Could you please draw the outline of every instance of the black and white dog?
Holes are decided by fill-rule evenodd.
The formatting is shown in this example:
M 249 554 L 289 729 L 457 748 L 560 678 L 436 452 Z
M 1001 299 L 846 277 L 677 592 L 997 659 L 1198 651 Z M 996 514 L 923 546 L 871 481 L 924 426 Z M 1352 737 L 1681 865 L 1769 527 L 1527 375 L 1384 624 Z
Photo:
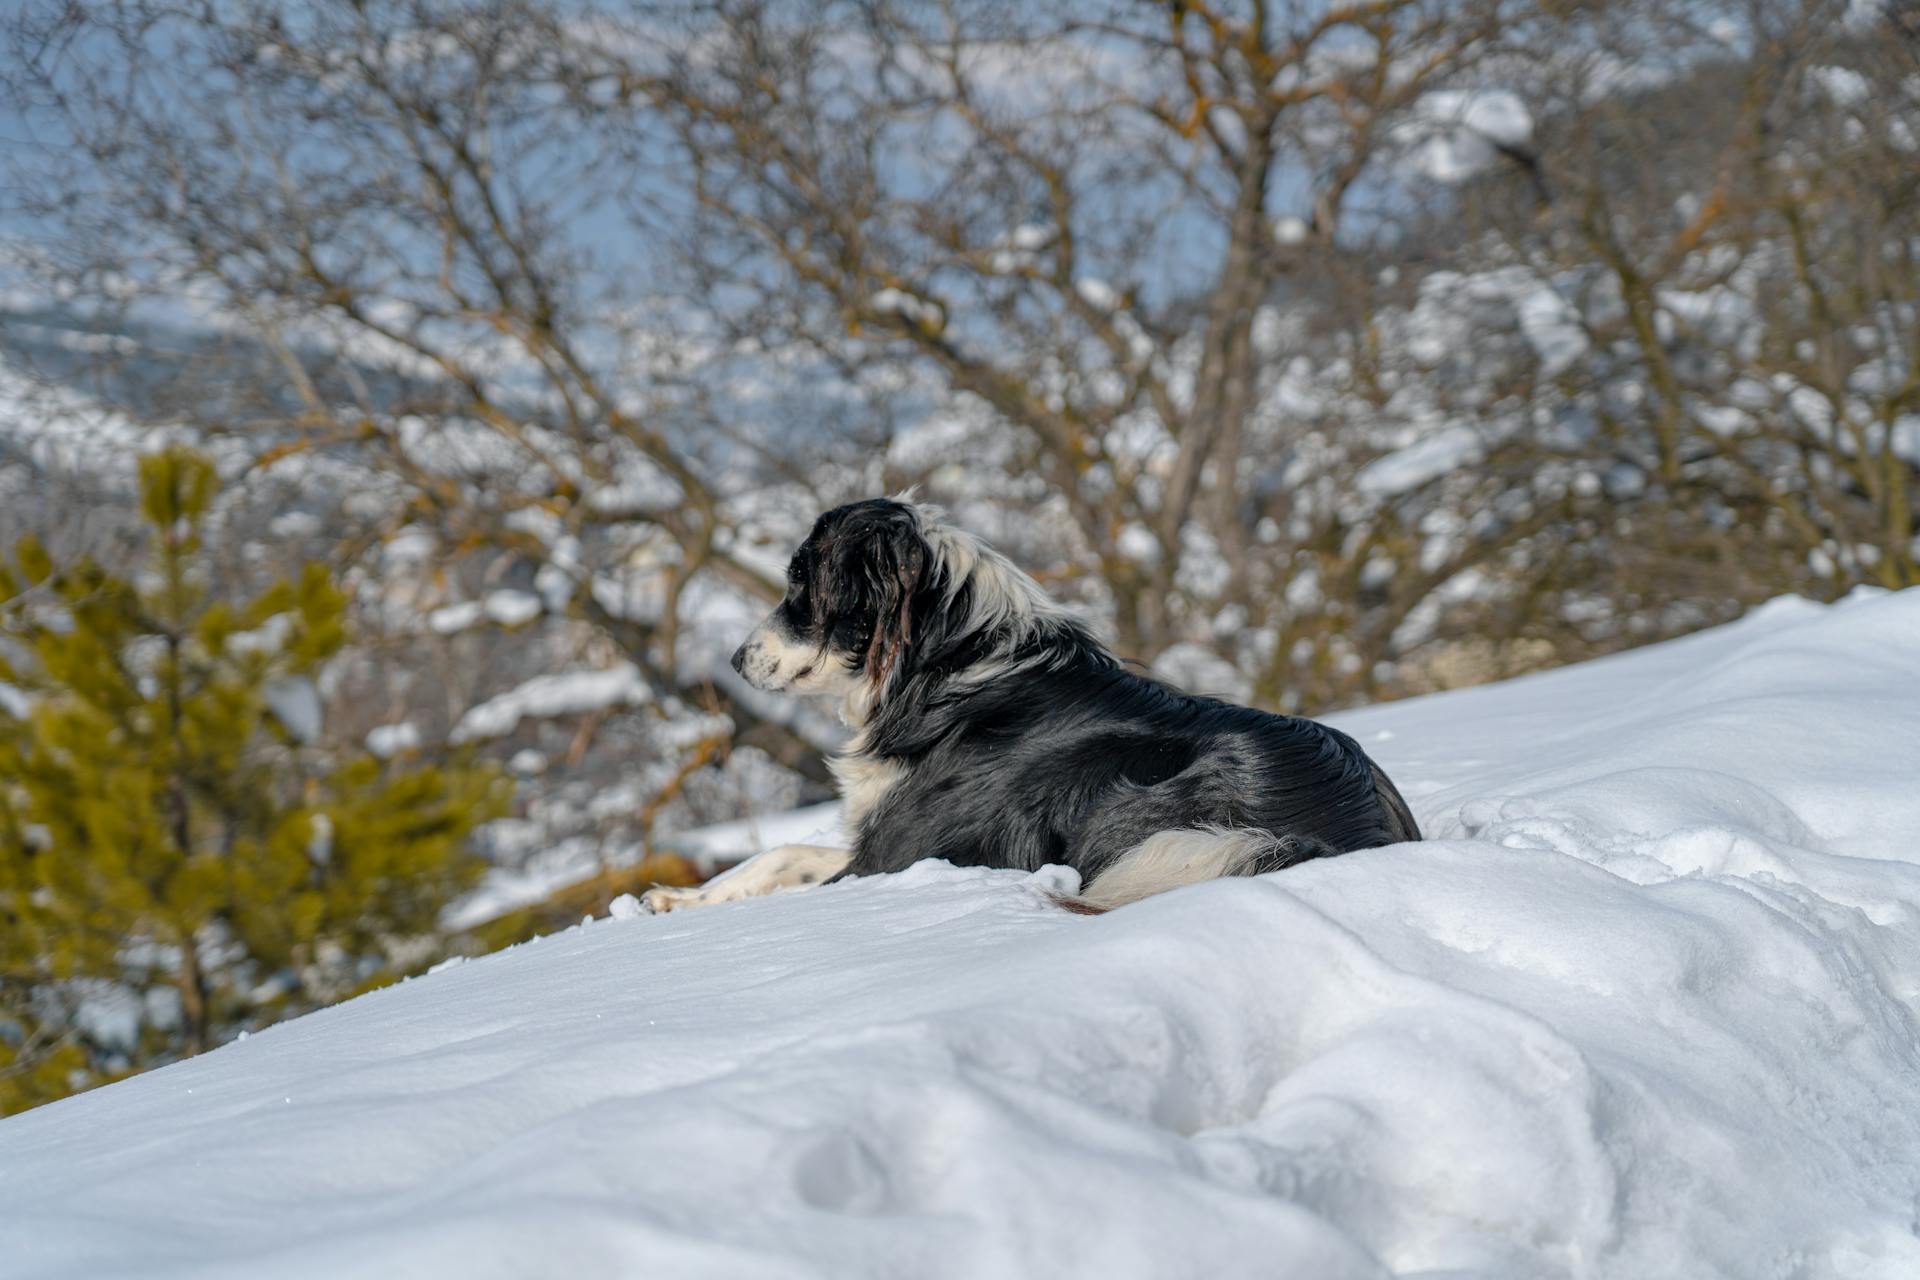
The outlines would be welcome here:
M 1097 912 L 1203 879 L 1272 871 L 1311 858 L 1420 838 L 1415 821 L 1393 784 L 1350 737 L 1323 725 L 1184 694 L 1127 670 L 1031 578 L 973 536 L 941 523 L 936 508 L 881 498 L 826 512 L 790 561 L 786 597 L 733 655 L 733 667 L 760 690 L 837 695 L 856 735 L 832 764 L 841 791 L 850 849 L 789 845 L 762 853 L 697 889 L 651 889 L 643 901 L 655 912 L 750 897 L 839 877 L 899 871 L 919 859 L 1027 870 L 1063 863 L 1079 871 L 1084 889 L 1068 906 Z

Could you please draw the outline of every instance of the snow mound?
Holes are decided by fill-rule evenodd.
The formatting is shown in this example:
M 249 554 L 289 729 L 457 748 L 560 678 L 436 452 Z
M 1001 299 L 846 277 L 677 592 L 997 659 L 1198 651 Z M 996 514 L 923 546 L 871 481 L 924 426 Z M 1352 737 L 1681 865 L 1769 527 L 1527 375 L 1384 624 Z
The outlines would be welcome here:
M 908 873 L 661 918 L 622 915 L 363 997 L 185 1063 L 0 1122 L 0 1274 L 11 1276 L 1082 1276 L 1909 1277 L 1920 1274 L 1920 786 L 1920 592 L 1772 604 L 1731 627 L 1568 670 L 1340 717 L 1397 776 L 1433 839 L 1166 895 L 1095 919 L 1052 909 L 1045 892 L 1071 880 L 921 864 Z

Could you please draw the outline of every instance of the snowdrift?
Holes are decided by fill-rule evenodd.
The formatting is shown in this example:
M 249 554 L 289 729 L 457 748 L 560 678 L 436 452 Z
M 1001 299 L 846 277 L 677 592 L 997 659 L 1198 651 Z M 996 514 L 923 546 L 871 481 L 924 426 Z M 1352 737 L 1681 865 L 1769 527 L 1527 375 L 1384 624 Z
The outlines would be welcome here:
M 178 1065 L 0 1123 L 0 1273 L 9 1276 L 1084 1276 L 1915 1277 L 1920 1266 L 1920 591 L 1821 606 L 1781 600 L 1733 626 L 1578 668 L 1337 718 L 1394 772 L 1433 840 L 1179 892 L 1089 920 L 1044 905 L 1051 878 L 923 865 L 904 875 L 666 917 L 605 920 L 379 992 Z

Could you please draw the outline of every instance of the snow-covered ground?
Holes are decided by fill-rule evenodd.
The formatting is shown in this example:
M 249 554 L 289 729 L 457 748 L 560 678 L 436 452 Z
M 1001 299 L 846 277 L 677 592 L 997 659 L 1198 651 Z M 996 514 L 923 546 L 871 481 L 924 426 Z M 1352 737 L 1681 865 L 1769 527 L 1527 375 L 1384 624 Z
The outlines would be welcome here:
M 1820 606 L 1779 601 L 1733 626 L 1578 668 L 1340 717 L 1399 778 L 1433 840 L 1181 891 L 1094 919 L 1053 910 L 1039 878 L 923 864 L 907 874 L 684 914 L 608 919 L 361 998 L 182 1064 L 0 1122 L 0 1273 L 9 1276 L 1085 1276 L 1916 1277 L 1920 1258 L 1920 591 Z

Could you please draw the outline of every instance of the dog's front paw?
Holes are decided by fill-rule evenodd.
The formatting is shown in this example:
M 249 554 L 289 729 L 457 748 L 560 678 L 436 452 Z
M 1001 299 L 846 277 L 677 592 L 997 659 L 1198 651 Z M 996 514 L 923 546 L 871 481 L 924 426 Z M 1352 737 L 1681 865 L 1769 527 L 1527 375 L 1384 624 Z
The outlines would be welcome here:
M 645 891 L 641 896 L 641 905 L 649 914 L 662 914 L 700 904 L 702 899 L 698 890 L 657 887 Z

